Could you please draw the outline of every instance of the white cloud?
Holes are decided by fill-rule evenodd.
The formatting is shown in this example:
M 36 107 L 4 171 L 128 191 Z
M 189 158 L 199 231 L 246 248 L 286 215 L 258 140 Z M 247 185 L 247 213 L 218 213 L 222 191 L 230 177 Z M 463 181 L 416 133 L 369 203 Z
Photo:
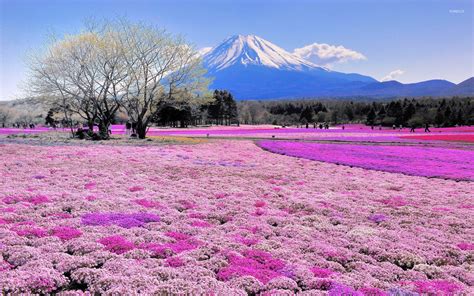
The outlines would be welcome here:
M 380 80 L 383 81 L 387 81 L 394 80 L 399 76 L 405 73 L 403 72 L 405 71 L 398 69 L 393 71 L 392 71 L 387 75 Z
M 204 47 L 200 49 L 199 48 L 198 53 L 201 57 L 202 56 L 211 51 L 212 49 L 212 47 Z
M 293 53 L 299 57 L 305 59 L 314 63 L 318 65 L 329 67 L 336 63 L 341 63 L 353 60 L 365 60 L 367 59 L 363 54 L 353 50 L 346 48 L 342 45 L 338 46 L 321 43 L 315 43 L 299 48 L 294 49 Z

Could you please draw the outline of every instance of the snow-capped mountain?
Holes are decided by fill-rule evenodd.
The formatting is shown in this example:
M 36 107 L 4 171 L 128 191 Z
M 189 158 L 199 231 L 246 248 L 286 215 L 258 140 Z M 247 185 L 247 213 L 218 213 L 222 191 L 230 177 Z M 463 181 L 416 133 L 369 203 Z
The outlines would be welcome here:
M 204 55 L 204 63 L 210 71 L 215 72 L 240 64 L 246 66 L 263 66 L 283 70 L 297 70 L 297 71 L 313 69 L 323 69 L 310 62 L 300 58 L 295 55 L 290 53 L 270 42 L 264 39 L 254 35 L 236 35 L 227 39 L 219 45 Z
M 431 80 L 423 82 L 408 84 L 404 84 L 394 81 L 380 82 L 371 77 L 353 73 L 343 73 L 324 68 L 293 54 L 262 38 L 254 35 L 236 35 L 228 38 L 215 47 L 202 49 L 203 64 L 207 68 L 209 77 L 213 78 L 211 89 L 226 89 L 232 92 L 237 99 L 267 99 L 313 97 L 343 97 L 366 96 L 391 97 L 404 96 L 422 96 L 427 95 L 434 96 L 461 91 L 454 88 L 455 84 L 442 80 Z

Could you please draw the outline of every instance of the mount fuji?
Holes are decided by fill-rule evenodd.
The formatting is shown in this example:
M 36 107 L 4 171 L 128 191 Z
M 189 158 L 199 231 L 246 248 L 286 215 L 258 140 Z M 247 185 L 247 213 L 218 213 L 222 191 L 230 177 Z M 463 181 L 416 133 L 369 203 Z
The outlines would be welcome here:
M 456 85 L 444 80 L 433 80 L 412 84 L 404 84 L 397 82 L 380 82 L 371 77 L 353 73 L 342 73 L 322 67 L 295 55 L 260 37 L 253 35 L 236 35 L 228 38 L 217 46 L 209 50 L 202 56 L 204 66 L 208 71 L 207 75 L 213 79 L 211 89 L 226 89 L 232 92 L 238 100 L 255 99 L 266 99 L 316 97 L 374 96 L 384 97 L 404 95 L 439 95 Z

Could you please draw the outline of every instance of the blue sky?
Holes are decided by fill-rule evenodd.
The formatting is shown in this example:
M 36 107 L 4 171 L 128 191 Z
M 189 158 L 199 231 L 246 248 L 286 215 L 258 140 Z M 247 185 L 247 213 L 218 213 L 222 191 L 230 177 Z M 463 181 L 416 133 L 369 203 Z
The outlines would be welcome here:
M 27 54 L 44 43 L 49 33 L 61 34 L 79 32 L 85 19 L 92 17 L 99 19 L 103 18 L 126 17 L 133 21 L 142 21 L 162 26 L 174 33 L 180 33 L 199 48 L 216 45 L 228 36 L 236 34 L 255 34 L 291 52 L 312 43 L 339 45 L 363 55 L 366 59 L 352 60 L 331 64 L 334 70 L 345 72 L 355 72 L 371 76 L 380 80 L 392 72 L 392 77 L 404 83 L 435 79 L 445 79 L 458 83 L 474 75 L 473 0 L 422 0 L 418 1 L 404 0 L 335 0 L 331 1 L 287 0 L 246 1 L 206 0 L 196 1 L 105 0 L 0 0 L 0 100 L 12 99 L 22 95 L 21 84 L 26 78 L 27 69 L 25 62 Z

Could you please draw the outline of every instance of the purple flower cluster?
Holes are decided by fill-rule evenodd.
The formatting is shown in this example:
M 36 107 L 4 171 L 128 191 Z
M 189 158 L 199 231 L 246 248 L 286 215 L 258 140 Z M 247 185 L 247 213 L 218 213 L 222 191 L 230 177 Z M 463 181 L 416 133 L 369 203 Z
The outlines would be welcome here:
M 86 225 L 95 226 L 103 226 L 116 225 L 124 228 L 141 227 L 147 223 L 154 222 L 159 222 L 160 220 L 159 216 L 149 213 L 134 213 L 130 214 L 120 213 L 89 213 L 82 216 L 82 224 Z
M 369 217 L 368 219 L 373 222 L 378 223 L 379 223 L 383 222 L 387 220 L 387 217 L 383 214 L 374 214 L 370 216 Z

